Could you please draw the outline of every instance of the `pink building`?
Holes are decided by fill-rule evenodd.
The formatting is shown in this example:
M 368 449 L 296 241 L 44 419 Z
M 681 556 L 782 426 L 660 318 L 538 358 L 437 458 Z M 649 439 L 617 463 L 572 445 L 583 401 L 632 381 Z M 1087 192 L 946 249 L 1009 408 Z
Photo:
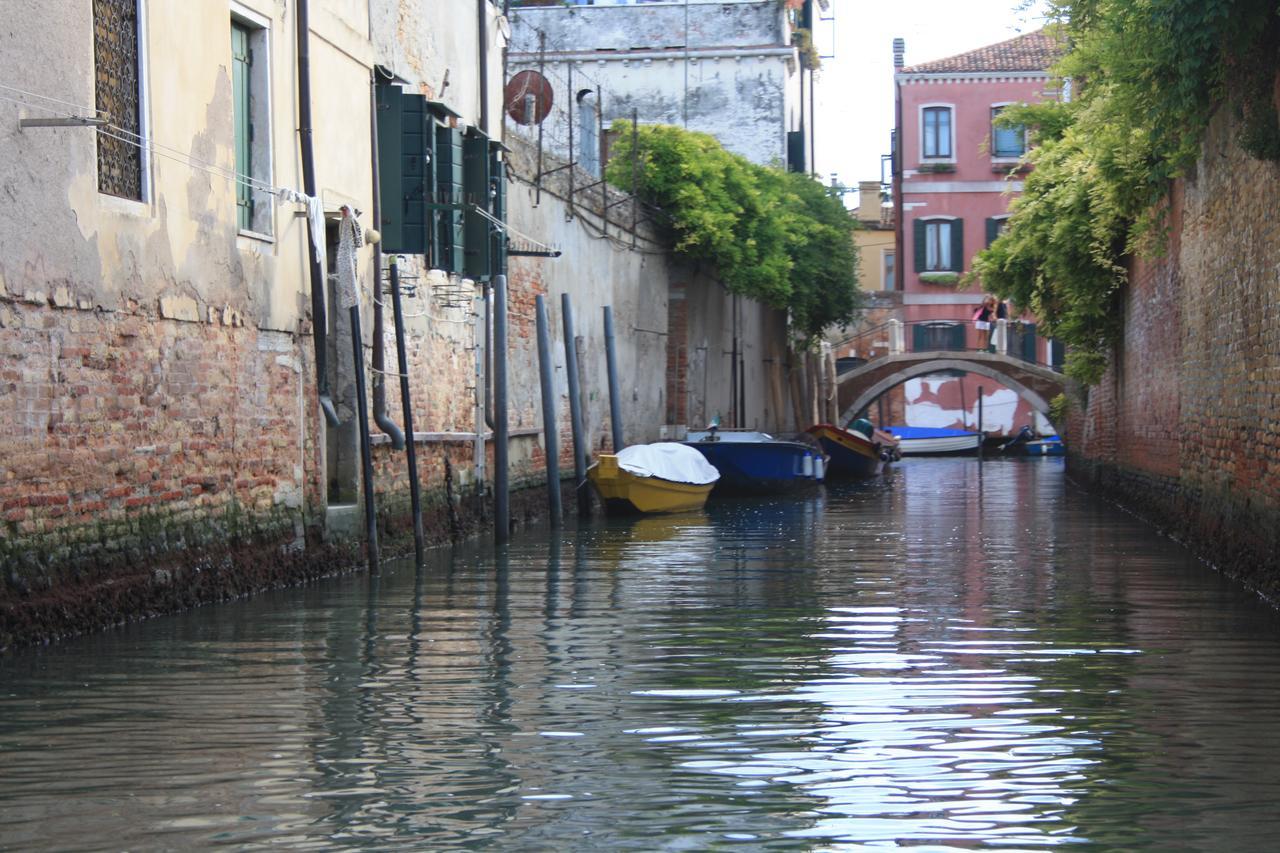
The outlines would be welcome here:
M 904 67 L 904 43 L 894 40 L 896 111 L 893 194 L 897 225 L 894 288 L 899 291 L 906 330 L 906 346 L 913 351 L 975 349 L 978 339 L 970 318 L 984 297 L 979 285 L 959 290 L 956 283 L 970 270 L 972 257 L 991 242 L 1003 227 L 1011 196 L 1020 191 L 1019 162 L 1026 149 L 1025 131 L 994 127 L 993 118 L 1008 104 L 1056 97 L 1048 71 L 1058 51 L 1057 42 L 1041 30 L 949 58 Z M 949 374 L 905 384 L 902 413 L 909 424 L 923 426 L 973 425 L 971 418 L 978 382 Z M 983 380 L 988 424 L 997 431 L 1014 430 L 1033 421 L 1029 406 L 1017 403 L 1016 394 Z M 1030 317 L 1010 322 L 1009 354 L 1042 364 L 1058 364 L 1062 358 L 1058 347 L 1037 335 Z M 958 410 L 941 403 L 952 399 L 965 402 Z

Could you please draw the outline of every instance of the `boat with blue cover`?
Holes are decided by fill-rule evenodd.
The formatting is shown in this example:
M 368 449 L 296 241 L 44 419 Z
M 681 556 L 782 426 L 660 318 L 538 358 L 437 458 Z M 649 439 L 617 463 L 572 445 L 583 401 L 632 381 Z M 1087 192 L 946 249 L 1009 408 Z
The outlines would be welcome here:
M 723 430 L 713 427 L 707 430 L 689 431 L 685 444 L 699 451 L 720 474 L 712 496 L 782 494 L 821 482 L 825 475 L 825 459 L 820 448 L 803 440 L 780 439 L 763 432 L 751 430 Z
M 963 430 L 892 425 L 884 429 L 899 440 L 899 447 L 901 455 L 963 455 L 976 454 L 981 446 L 982 438 L 981 433 Z

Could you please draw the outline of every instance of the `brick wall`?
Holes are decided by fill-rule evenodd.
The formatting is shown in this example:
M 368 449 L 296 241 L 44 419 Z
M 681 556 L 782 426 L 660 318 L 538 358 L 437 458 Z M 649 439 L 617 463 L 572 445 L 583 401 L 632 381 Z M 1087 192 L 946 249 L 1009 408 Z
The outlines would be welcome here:
M 1280 193 L 1280 168 L 1250 159 L 1235 143 L 1240 131 L 1225 110 L 1211 123 L 1198 168 L 1171 193 L 1171 238 L 1164 257 L 1133 262 L 1124 306 L 1126 331 L 1107 376 L 1089 392 L 1087 407 L 1072 417 L 1069 432 L 1073 471 L 1182 538 L 1210 561 L 1268 594 L 1280 593 L 1280 277 L 1280 221 L 1273 210 Z

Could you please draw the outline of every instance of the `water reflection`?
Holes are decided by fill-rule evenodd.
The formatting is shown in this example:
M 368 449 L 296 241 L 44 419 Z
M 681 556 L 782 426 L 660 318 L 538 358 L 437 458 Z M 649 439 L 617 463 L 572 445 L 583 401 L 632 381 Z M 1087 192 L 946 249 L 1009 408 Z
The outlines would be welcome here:
M 376 579 L 352 578 L 146 624 L 0 660 L 0 847 L 74 849 L 176 847 L 211 843 L 505 849 L 828 848 L 883 844 L 1027 849 L 1075 842 L 1110 849 L 1247 849 L 1264 847 L 1280 827 L 1273 768 L 1280 757 L 1280 661 L 1276 615 L 1128 518 L 1071 491 L 1054 459 L 990 463 L 908 461 L 883 482 L 837 486 L 804 500 L 712 503 L 704 514 L 622 521 L 442 554 L 422 573 L 403 565 Z

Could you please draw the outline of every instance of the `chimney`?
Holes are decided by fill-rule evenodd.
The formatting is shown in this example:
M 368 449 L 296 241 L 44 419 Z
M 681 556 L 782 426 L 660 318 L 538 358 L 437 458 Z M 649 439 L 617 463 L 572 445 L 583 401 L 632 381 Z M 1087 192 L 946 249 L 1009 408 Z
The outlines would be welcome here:
M 893 39 L 893 46 L 894 68 L 901 70 L 904 66 L 905 41 L 902 37 Z
M 881 184 L 876 181 L 860 181 L 858 186 L 859 190 L 859 197 L 858 218 L 861 222 L 879 224 L 881 220 Z

